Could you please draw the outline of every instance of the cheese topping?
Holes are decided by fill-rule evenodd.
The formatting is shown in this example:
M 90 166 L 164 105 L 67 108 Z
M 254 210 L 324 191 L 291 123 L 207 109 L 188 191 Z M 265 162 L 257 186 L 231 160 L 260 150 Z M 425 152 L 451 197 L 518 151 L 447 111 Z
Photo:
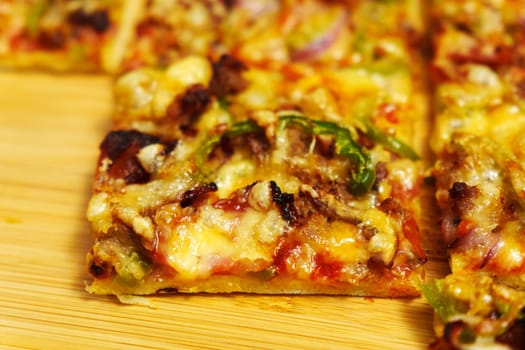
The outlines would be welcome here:
M 123 75 L 115 82 L 115 128 L 101 144 L 101 156 L 88 216 L 96 233 L 96 242 L 87 259 L 95 281 L 91 288 L 132 292 L 148 288 L 149 293 L 165 288 L 197 289 L 224 274 L 244 283 L 267 282 L 270 291 L 294 292 L 309 284 L 312 292 L 330 291 L 363 295 L 416 295 L 424 259 L 414 218 L 419 213 L 418 204 L 410 200 L 417 195 L 421 171 L 416 152 L 420 151 L 418 143 L 412 143 L 414 125 L 422 120 L 424 108 L 415 106 L 424 100 L 418 92 L 422 63 L 408 41 L 421 34 L 405 5 L 381 2 L 351 3 L 352 12 L 339 4 L 329 5 L 309 1 L 298 3 L 278 3 L 260 10 L 261 22 L 272 25 L 233 32 L 218 32 L 226 37 L 207 58 L 195 55 L 166 64 L 164 68 L 138 68 Z M 362 23 L 378 37 L 364 43 L 351 23 L 356 15 L 371 15 L 372 24 Z M 211 24 L 202 9 L 192 5 L 188 21 L 197 26 Z M 162 8 L 177 6 L 159 1 L 148 2 L 144 20 L 158 17 Z M 234 6 L 225 23 L 250 20 L 251 14 Z M 250 45 L 277 46 L 277 60 L 268 61 L 267 52 L 246 50 Z M 154 22 L 143 22 L 144 28 L 158 34 L 163 30 Z M 158 20 L 177 27 L 176 13 Z M 135 49 L 157 43 L 140 38 Z M 234 46 L 235 55 L 214 55 Z M 257 44 L 253 39 L 254 32 L 265 33 Z M 414 30 L 410 38 L 399 26 Z M 183 33 L 175 41 L 186 44 Z M 285 289 L 279 289 L 279 283 L 289 283 Z M 216 19 L 227 14 L 218 11 Z M 132 282 L 139 278 L 141 287 Z M 166 58 L 178 53 L 169 51 Z M 232 290 L 243 288 L 232 284 Z

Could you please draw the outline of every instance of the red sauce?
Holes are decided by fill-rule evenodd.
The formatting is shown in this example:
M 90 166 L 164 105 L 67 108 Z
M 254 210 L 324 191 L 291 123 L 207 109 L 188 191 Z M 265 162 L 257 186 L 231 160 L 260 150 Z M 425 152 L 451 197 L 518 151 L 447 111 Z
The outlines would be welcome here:
M 325 279 L 332 280 L 338 277 L 340 273 L 343 266 L 342 262 L 338 261 L 331 260 L 326 254 L 321 254 L 319 253 L 314 256 L 314 267 L 312 272 L 310 278 L 314 280 L 317 279 Z
M 459 238 L 462 238 L 468 235 L 475 227 L 475 223 L 470 220 L 466 219 L 462 219 L 458 225 L 456 233 Z
M 421 245 L 419 229 L 415 220 L 412 216 L 406 216 L 403 221 L 403 231 L 405 236 L 412 245 L 417 256 L 422 260 L 426 259 L 426 255 Z
M 236 191 L 231 197 L 223 199 L 217 201 L 213 204 L 213 208 L 223 210 L 229 212 L 242 212 L 246 210 L 249 206 L 247 198 L 247 191 Z
M 397 116 L 397 106 L 393 104 L 389 103 L 383 103 L 379 108 L 380 112 L 385 118 L 387 120 L 391 123 L 394 124 L 398 124 L 399 120 Z
M 160 247 L 166 246 L 166 241 L 163 235 L 162 235 L 155 231 L 155 235 L 151 252 L 152 260 L 153 258 L 154 262 L 160 265 L 167 265 L 167 258 L 163 251 L 160 250 Z
M 34 40 L 30 38 L 24 33 L 21 33 L 14 36 L 10 39 L 10 46 L 13 51 L 22 51 L 29 52 L 34 51 L 39 49 L 38 43 Z
M 279 243 L 274 253 L 273 261 L 277 272 L 285 272 L 287 269 L 287 262 L 292 255 L 296 252 L 300 245 L 300 243 L 296 241 L 292 240 L 288 240 L 284 237 Z

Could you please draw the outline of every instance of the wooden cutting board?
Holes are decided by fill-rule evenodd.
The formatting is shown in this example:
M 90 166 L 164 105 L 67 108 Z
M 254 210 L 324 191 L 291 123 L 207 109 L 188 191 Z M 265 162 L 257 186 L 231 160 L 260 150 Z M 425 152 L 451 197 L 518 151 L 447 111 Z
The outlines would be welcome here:
M 110 79 L 97 76 L 57 76 L 42 74 L 0 72 L 0 348 L 19 349 L 306 349 L 423 349 L 433 337 L 431 308 L 421 299 L 398 300 L 325 296 L 179 295 L 150 298 L 155 308 L 120 304 L 115 298 L 88 295 L 84 290 L 85 280 L 89 279 L 84 266 L 86 253 L 90 244 L 90 231 L 84 215 L 88 199 L 99 143 L 108 129 L 111 113 Z M 426 249 L 429 255 L 428 278 L 444 275 L 446 263 L 436 227 L 435 209 L 429 200 L 425 210 L 428 214 L 423 225 Z

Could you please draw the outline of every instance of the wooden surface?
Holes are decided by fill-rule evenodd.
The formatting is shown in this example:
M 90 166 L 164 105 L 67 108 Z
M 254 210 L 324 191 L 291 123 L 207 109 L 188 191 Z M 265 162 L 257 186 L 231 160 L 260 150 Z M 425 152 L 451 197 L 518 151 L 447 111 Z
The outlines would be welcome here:
M 156 308 L 124 305 L 111 297 L 91 296 L 84 291 L 84 281 L 89 279 L 84 266 L 86 253 L 90 244 L 90 231 L 84 215 L 90 189 L 99 143 L 108 129 L 111 112 L 110 80 L 104 77 L 72 76 L 0 72 L 0 349 L 283 349 L 424 349 L 433 336 L 431 310 L 422 299 L 400 300 L 321 296 L 264 296 L 242 295 L 219 296 L 203 295 L 179 295 L 150 298 Z M 428 277 L 442 275 L 447 268 L 436 230 L 424 228 L 429 256 Z M 434 208 L 429 205 L 424 227 L 435 227 Z

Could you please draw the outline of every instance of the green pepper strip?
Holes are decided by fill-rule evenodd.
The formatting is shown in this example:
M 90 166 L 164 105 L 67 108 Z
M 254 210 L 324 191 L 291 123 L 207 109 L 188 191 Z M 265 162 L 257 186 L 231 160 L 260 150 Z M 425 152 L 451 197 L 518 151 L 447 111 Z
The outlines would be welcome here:
M 241 135 L 251 133 L 262 133 L 263 129 L 256 123 L 252 120 L 247 120 L 232 124 L 223 134 L 219 135 L 215 135 L 206 139 L 206 140 L 199 148 L 196 154 L 196 161 L 199 169 L 203 169 L 203 165 L 206 159 L 209 155 L 223 138 L 232 138 Z
M 33 38 L 37 36 L 39 29 L 40 20 L 44 13 L 50 5 L 50 0 L 44 0 L 36 3 L 29 8 L 26 17 L 26 24 L 29 36 Z
M 460 313 L 465 313 L 465 305 L 445 293 L 445 281 L 437 279 L 421 285 L 421 292 L 427 301 L 439 316 L 443 322 L 448 322 L 450 317 Z
M 371 188 L 375 180 L 375 173 L 369 155 L 362 150 L 361 146 L 354 141 L 348 129 L 331 122 L 312 120 L 300 115 L 288 115 L 280 117 L 279 129 L 282 130 L 290 125 L 298 125 L 313 135 L 333 135 L 335 138 L 335 150 L 337 154 L 351 159 L 356 167 L 356 171 L 351 174 L 352 181 L 349 187 L 350 192 L 355 195 L 362 195 L 368 192 Z
M 375 142 L 380 144 L 384 146 L 389 150 L 403 157 L 408 158 L 412 160 L 419 160 L 420 158 L 418 154 L 409 146 L 396 138 L 392 136 L 387 135 L 382 132 L 369 121 L 365 121 L 366 131 L 366 135 Z

